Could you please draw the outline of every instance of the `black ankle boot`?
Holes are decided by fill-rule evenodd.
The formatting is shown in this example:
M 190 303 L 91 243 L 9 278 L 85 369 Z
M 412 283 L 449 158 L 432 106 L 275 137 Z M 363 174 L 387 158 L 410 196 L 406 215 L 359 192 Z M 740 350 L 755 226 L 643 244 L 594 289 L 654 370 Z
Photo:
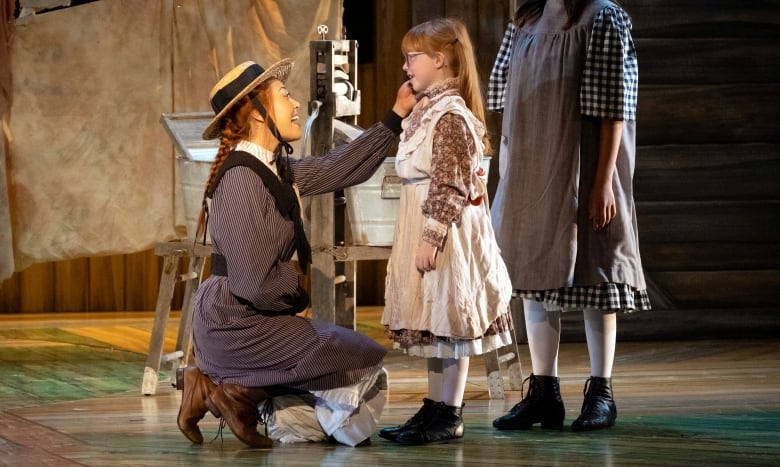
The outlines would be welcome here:
M 582 407 L 580 416 L 572 423 L 572 431 L 582 431 L 597 430 L 610 427 L 614 425 L 617 415 L 617 410 L 612 395 L 611 378 L 604 378 L 592 376 L 586 382 L 584 390 L 584 401 Z
M 423 402 L 423 406 L 419 409 L 417 413 L 404 423 L 397 426 L 384 428 L 379 431 L 379 436 L 387 440 L 395 441 L 399 433 L 414 428 L 430 419 L 435 409 L 435 401 L 424 397 Z
M 541 427 L 547 429 L 562 429 L 565 413 L 565 408 L 560 393 L 559 378 L 550 376 L 539 376 L 531 374 L 530 379 L 528 394 L 505 415 L 494 420 L 492 425 L 499 430 L 522 430 L 529 429 L 534 423 L 541 423 Z
M 462 416 L 462 407 L 449 406 L 441 402 L 435 402 L 432 417 L 420 424 L 397 434 L 396 441 L 400 444 L 412 445 L 444 443 L 452 441 L 461 441 L 464 433 L 464 426 Z

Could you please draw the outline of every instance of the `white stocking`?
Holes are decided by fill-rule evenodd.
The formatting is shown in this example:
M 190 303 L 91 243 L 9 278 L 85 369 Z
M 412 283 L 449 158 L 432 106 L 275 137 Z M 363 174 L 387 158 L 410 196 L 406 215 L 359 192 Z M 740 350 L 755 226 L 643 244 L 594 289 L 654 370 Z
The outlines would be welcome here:
M 451 358 L 446 359 L 432 358 L 427 359 L 428 375 L 428 398 L 436 402 L 443 402 L 447 405 L 460 407 L 463 400 L 468 374 L 470 360 L 468 356 L 461 358 Z
M 545 310 L 542 303 L 534 300 L 523 299 L 525 321 L 533 374 L 541 376 L 558 376 L 558 355 L 561 327 L 560 320 L 561 310 L 550 311 Z
M 438 358 L 427 358 L 428 384 L 428 398 L 434 401 L 441 401 L 442 385 L 443 360 Z
M 443 376 L 442 381 L 441 400 L 447 405 L 457 407 L 461 407 L 463 400 L 468 374 L 470 360 L 469 356 L 460 358 L 449 358 L 443 360 Z
M 616 313 L 606 313 L 600 310 L 588 309 L 583 312 L 585 330 L 591 366 L 591 375 L 604 378 L 611 378 L 614 360 L 616 343 L 616 330 L 617 318 Z

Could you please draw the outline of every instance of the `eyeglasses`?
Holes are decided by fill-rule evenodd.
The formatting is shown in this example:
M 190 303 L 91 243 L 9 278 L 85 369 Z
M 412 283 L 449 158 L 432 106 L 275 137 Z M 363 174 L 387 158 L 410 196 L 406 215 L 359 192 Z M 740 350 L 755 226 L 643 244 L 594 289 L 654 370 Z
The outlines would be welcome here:
M 425 54 L 425 52 L 409 52 L 411 53 L 407 53 L 404 55 L 405 63 L 408 67 L 414 58 L 415 57 L 419 55 Z

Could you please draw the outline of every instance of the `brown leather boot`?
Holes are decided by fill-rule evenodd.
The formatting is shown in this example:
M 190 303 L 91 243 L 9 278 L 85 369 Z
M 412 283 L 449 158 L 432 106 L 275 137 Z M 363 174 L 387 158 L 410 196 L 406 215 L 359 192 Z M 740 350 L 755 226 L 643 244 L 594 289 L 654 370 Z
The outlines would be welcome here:
M 189 366 L 183 369 L 183 377 L 182 398 L 177 420 L 177 423 L 180 430 L 191 442 L 198 444 L 203 444 L 203 437 L 197 424 L 205 415 L 208 410 L 207 403 L 209 395 L 217 386 L 195 366 Z M 219 412 L 213 414 L 219 418 Z
M 268 399 L 268 395 L 263 388 L 252 388 L 226 383 L 222 383 L 209 396 L 207 405 L 220 413 L 235 436 L 242 442 L 253 448 L 269 448 L 273 447 L 273 441 L 269 438 L 260 434 L 257 430 L 257 426 L 259 419 L 257 404 L 262 401 Z

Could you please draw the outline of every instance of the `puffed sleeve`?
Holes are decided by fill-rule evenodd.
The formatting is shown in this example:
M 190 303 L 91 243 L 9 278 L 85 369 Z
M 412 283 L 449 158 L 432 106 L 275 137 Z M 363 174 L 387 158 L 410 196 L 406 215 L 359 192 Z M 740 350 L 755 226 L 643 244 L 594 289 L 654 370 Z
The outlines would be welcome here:
M 619 120 L 636 120 L 638 80 L 638 65 L 636 52 L 631 34 L 632 25 L 629 17 L 621 8 L 610 6 L 601 10 L 596 16 L 588 46 L 580 93 L 581 113 L 586 116 Z
M 508 72 L 510 63 L 512 48 L 516 27 L 514 23 L 510 21 L 505 32 L 488 81 L 487 106 L 488 110 L 499 111 L 503 110 L 505 103 L 505 96 L 508 79 Z

